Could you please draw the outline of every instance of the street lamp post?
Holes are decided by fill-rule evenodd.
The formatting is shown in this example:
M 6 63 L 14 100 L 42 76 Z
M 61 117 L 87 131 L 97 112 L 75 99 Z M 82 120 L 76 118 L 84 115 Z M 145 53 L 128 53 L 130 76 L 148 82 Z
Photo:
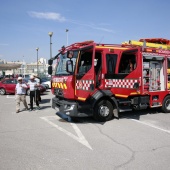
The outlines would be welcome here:
M 67 47 L 68 45 L 68 31 L 70 30 L 66 29 L 66 41 L 67 39 L 66 43 L 67 41 Z
M 23 69 L 23 75 L 25 79 L 25 66 L 24 55 L 23 58 L 23 63 L 22 61 Z
M 53 32 L 49 32 L 48 34 L 50 37 L 50 58 L 52 58 L 52 38 Z
M 38 52 L 39 48 L 38 47 L 36 48 L 37 54 L 37 77 L 38 75 L 38 68 L 39 70 L 38 65 Z

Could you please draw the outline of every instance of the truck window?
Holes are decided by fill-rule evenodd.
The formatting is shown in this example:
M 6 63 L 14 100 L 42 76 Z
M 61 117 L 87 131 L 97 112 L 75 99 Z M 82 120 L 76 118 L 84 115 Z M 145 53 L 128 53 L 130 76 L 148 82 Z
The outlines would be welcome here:
M 67 54 L 63 54 L 62 56 L 61 54 L 57 60 L 55 71 L 55 75 L 60 75 L 58 74 L 62 75 L 66 75 L 71 74 L 67 72 L 66 69 L 66 64 L 67 60 L 71 60 L 68 58 L 67 59 Z M 74 51 L 74 55 L 72 59 L 71 59 L 73 62 L 73 70 L 75 70 L 75 66 L 77 55 L 78 57 L 78 52 L 76 51 Z
M 115 72 L 116 65 L 117 59 L 117 54 L 106 54 L 106 60 L 107 64 L 106 62 L 107 66 L 107 74 L 114 74 Z
M 168 77 L 168 81 L 170 81 L 170 58 L 168 58 L 167 63 L 167 69 Z
M 170 58 L 168 58 L 168 60 L 167 65 L 168 63 L 167 68 L 170 69 Z
M 102 63 L 101 53 L 100 52 L 96 52 L 95 55 L 95 65 L 94 63 L 95 70 L 96 76 L 101 69 Z
M 120 61 L 119 68 L 119 73 L 129 73 L 133 71 L 136 67 L 136 56 L 135 54 L 123 53 Z
M 92 66 L 92 52 L 86 51 L 82 51 L 80 57 L 78 73 L 83 74 L 87 73 L 91 68 Z

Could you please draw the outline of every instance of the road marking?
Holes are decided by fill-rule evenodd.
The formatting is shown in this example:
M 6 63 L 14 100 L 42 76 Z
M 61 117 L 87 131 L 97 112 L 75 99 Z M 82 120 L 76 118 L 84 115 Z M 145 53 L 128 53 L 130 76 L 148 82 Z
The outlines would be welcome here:
M 15 98 L 15 94 L 14 96 L 11 96 L 7 95 L 6 98 Z
M 162 131 L 170 134 L 170 131 L 159 127 L 149 123 L 144 122 L 134 119 L 130 119 L 130 120 L 143 124 L 148 126 Z
M 89 143 L 88 142 L 85 138 L 84 136 L 76 124 L 72 123 L 70 123 L 73 128 L 75 131 L 77 135 L 77 136 L 64 129 L 56 124 L 50 121 L 58 119 L 57 118 L 57 116 L 48 116 L 46 117 L 39 117 L 42 119 L 59 130 L 75 140 L 82 144 L 88 148 L 92 150 L 93 150 Z

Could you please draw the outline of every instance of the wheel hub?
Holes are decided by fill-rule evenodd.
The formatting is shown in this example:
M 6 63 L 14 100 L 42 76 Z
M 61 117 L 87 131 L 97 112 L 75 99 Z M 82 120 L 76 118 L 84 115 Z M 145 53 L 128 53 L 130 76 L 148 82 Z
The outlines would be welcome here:
M 167 100 L 165 104 L 165 105 L 168 111 L 169 109 L 170 111 L 170 100 Z
M 0 89 L 0 94 L 3 95 L 4 94 L 4 90 L 2 89 Z
M 99 108 L 99 112 L 101 116 L 106 117 L 109 115 L 109 108 L 106 106 L 102 106 Z

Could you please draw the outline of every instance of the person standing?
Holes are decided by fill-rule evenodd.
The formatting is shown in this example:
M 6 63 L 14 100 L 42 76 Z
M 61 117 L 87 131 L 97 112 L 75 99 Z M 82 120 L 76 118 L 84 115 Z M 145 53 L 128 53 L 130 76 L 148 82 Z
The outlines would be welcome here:
M 36 91 L 39 85 L 38 84 L 34 79 L 34 77 L 32 74 L 30 77 L 30 82 L 28 83 L 30 87 L 30 111 L 34 110 L 33 109 L 33 99 L 36 103 L 37 109 L 40 109 L 39 104 L 38 96 L 37 95 Z
M 22 82 L 22 77 L 18 77 L 18 82 L 15 89 L 16 99 L 16 113 L 19 113 L 20 109 L 20 102 L 22 101 L 24 105 L 26 110 L 28 110 L 28 106 L 26 100 L 26 89 L 28 88 L 26 84 Z
M 126 68 L 125 73 L 129 73 L 133 71 L 134 69 L 134 64 L 133 64 L 131 59 L 129 59 L 128 62 L 128 64 Z
M 41 88 L 37 87 L 36 94 L 38 98 L 38 101 L 41 102 L 40 89 Z M 40 85 L 41 81 L 41 80 L 38 76 L 34 74 L 34 76 L 33 74 L 34 78 L 38 85 Z

